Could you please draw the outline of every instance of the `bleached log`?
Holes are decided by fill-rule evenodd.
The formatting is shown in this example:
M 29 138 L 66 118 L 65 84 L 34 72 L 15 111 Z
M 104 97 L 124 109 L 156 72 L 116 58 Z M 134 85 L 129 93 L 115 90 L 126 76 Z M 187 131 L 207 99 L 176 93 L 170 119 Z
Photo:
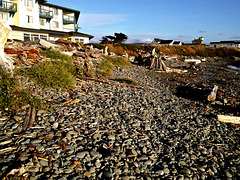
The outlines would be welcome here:
M 201 60 L 195 59 L 186 59 L 183 61 L 189 63 L 193 63 L 197 64 L 201 63 Z
M 4 66 L 3 67 L 11 72 L 12 72 L 13 66 L 13 62 L 12 58 L 11 58 L 4 53 L 4 47 L 10 34 L 12 29 L 11 28 L 7 23 L 8 22 L 0 22 L 0 66 Z
M 155 51 L 156 51 L 155 47 L 152 51 L 152 56 L 155 56 Z
M 104 51 L 104 55 L 106 55 L 107 57 L 108 53 L 108 46 L 106 46 Z
M 219 115 L 217 115 L 217 117 L 219 121 L 227 123 L 240 124 L 240 117 L 234 116 Z
M 43 46 L 43 47 L 47 49 L 54 48 L 58 47 L 58 45 L 54 44 L 51 43 L 42 39 L 40 39 L 39 42 L 39 44 Z

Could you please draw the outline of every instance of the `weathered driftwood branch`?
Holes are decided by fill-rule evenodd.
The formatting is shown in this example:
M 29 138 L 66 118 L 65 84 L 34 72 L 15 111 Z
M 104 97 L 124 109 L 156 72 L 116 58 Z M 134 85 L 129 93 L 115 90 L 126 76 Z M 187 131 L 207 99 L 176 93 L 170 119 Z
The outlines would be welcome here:
M 29 128 L 33 126 L 35 122 L 36 116 L 36 109 L 31 107 L 27 109 L 29 110 L 28 111 L 26 117 L 25 117 L 23 126 L 22 130 L 24 131 L 28 130 L 26 129 Z
M 87 59 L 84 63 L 84 75 L 87 77 L 92 77 L 92 75 L 89 71 L 89 65 Z
M 209 101 L 215 101 L 217 93 L 218 87 L 219 86 L 214 85 L 214 88 L 213 88 L 211 93 L 210 94 L 207 99 Z
M 234 116 L 219 115 L 217 115 L 217 117 L 219 121 L 227 123 L 240 124 L 240 117 Z
M 0 150 L 0 155 L 5 153 L 8 152 L 15 150 L 17 148 L 7 147 L 9 148 L 1 149 Z
M 153 58 L 152 56 L 151 62 L 150 69 L 159 69 L 161 71 L 166 71 L 167 69 L 167 67 L 161 58 L 161 55 L 160 57 L 154 56 Z

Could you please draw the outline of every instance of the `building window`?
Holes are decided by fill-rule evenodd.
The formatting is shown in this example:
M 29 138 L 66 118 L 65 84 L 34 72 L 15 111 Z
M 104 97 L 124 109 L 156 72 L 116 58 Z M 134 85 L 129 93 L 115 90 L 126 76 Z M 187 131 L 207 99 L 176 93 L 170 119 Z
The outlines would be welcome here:
M 2 20 L 7 21 L 8 19 L 8 14 L 3 12 L 0 12 L 0 20 Z
M 53 15 L 58 15 L 58 9 L 57 8 L 53 8 Z
M 40 18 L 40 25 L 43 26 L 45 25 L 45 19 Z
M 47 35 L 40 35 L 40 39 L 42 39 L 47 40 Z
M 27 16 L 27 23 L 32 24 L 33 22 L 33 17 L 28 15 Z
M 79 38 L 75 38 L 75 42 L 78 42 L 83 44 L 84 43 L 84 39 Z
M 30 41 L 30 34 L 24 33 L 24 41 Z
M 33 0 L 24 0 L 24 5 L 27 7 L 33 7 Z
M 39 40 L 39 35 L 37 34 L 31 34 L 31 41 L 35 41 Z
M 55 21 L 53 23 L 53 28 L 59 28 L 59 23 Z

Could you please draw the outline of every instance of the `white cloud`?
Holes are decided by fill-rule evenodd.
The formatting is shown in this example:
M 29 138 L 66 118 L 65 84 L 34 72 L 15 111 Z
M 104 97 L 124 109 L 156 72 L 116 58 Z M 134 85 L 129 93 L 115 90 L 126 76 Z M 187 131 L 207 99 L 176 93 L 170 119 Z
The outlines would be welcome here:
M 106 25 L 111 24 L 113 24 L 126 21 L 127 19 L 127 15 L 121 14 L 82 14 L 79 21 L 80 26 L 89 27 L 94 27 Z

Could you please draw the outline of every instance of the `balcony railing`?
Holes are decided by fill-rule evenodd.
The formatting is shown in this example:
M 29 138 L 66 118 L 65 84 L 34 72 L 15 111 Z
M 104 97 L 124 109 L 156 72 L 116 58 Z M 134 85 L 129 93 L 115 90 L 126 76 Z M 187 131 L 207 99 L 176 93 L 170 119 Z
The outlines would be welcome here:
M 68 24 L 75 24 L 75 17 L 74 16 L 64 15 L 63 16 L 63 23 Z
M 40 7 L 39 11 L 39 15 L 41 18 L 52 19 L 53 17 L 53 12 L 49 10 L 41 9 Z
M 6 1 L 0 0 L 0 10 L 11 12 L 15 12 L 13 13 L 17 12 L 17 4 L 15 3 L 10 2 Z

